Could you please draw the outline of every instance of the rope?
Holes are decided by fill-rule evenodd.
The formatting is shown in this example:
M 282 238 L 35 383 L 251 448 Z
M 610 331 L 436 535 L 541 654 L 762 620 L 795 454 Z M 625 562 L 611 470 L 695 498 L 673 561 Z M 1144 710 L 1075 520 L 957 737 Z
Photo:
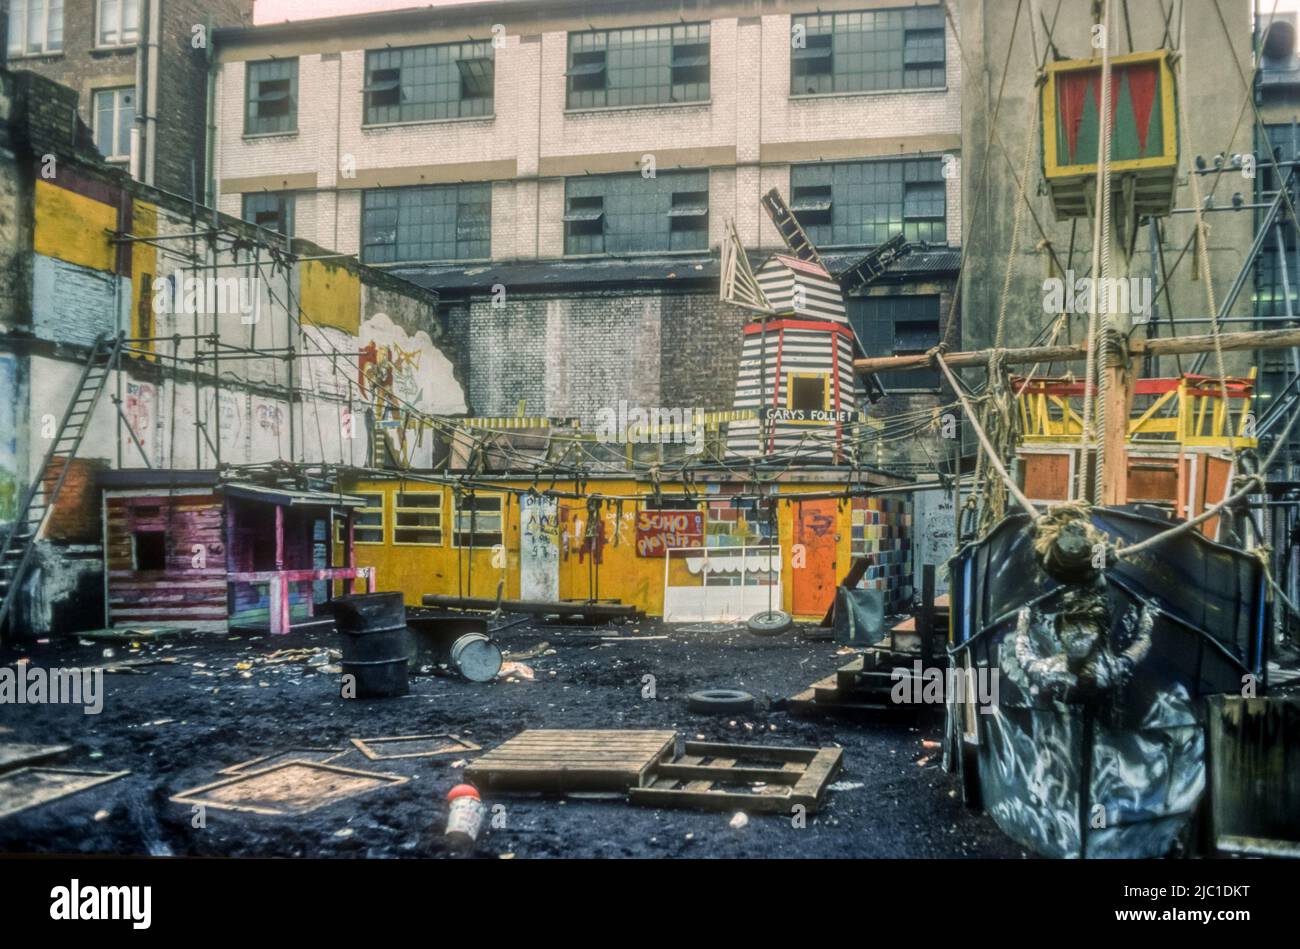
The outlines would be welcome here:
M 936 347 L 929 351 L 930 358 L 943 372 L 971 423 L 976 436 L 988 457 L 988 461 L 1000 477 L 1007 490 L 1020 506 L 1032 516 L 1037 516 L 1037 510 L 1011 478 L 985 432 L 953 373 L 942 357 L 942 347 Z
M 1101 502 L 1101 488 L 1104 463 L 1106 421 L 1105 416 L 1107 374 L 1103 371 L 1104 329 L 1109 323 L 1111 294 L 1106 295 L 1106 319 L 1098 311 L 1100 281 L 1109 277 L 1110 267 L 1111 220 L 1110 165 L 1112 76 L 1110 50 L 1111 0 L 1105 0 L 1102 20 L 1103 34 L 1101 95 L 1093 244 L 1092 281 L 1090 293 L 1089 342 L 1090 365 L 1085 376 L 1085 417 L 1088 413 L 1090 387 L 1096 398 L 1096 418 L 1092 425 L 1092 438 L 1095 456 L 1092 498 L 1095 503 Z M 1079 498 L 1083 498 L 1087 472 L 1087 449 L 1081 454 Z M 1085 419 L 1083 438 L 1088 438 L 1088 425 Z

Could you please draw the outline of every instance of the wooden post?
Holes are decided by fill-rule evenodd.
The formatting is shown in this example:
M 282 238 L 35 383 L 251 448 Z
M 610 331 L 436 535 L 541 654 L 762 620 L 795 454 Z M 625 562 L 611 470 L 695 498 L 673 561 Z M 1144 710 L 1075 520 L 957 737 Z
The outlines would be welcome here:
M 932 658 L 932 639 L 934 628 L 934 611 L 936 568 L 933 564 L 922 564 L 921 601 L 916 623 L 917 631 L 919 635 L 922 666 L 928 666 Z
M 272 634 L 282 635 L 289 633 L 289 595 L 288 582 L 282 575 L 271 582 L 270 622 Z M 275 504 L 275 555 L 274 570 L 281 573 L 284 569 L 284 551 L 285 545 L 284 506 Z
M 1132 398 L 1133 378 L 1127 366 L 1122 363 L 1116 365 L 1105 365 L 1102 371 L 1106 373 L 1105 404 L 1105 429 L 1102 434 L 1104 445 L 1104 469 L 1098 473 L 1101 479 L 1101 503 L 1108 505 L 1121 505 L 1127 503 L 1127 457 L 1128 425 Z
M 354 509 L 350 507 L 346 509 L 344 553 L 344 566 L 351 569 L 354 565 L 354 534 L 355 520 Z M 351 596 L 354 591 L 354 580 L 349 577 L 344 579 L 344 596 Z

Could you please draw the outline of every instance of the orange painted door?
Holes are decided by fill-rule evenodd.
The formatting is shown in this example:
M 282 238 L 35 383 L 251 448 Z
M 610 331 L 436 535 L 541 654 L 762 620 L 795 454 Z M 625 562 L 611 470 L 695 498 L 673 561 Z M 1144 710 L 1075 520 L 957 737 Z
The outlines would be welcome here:
M 832 603 L 836 584 L 837 515 L 838 507 L 836 499 L 821 499 L 794 503 L 795 514 L 793 541 L 796 546 L 791 552 L 792 578 L 792 607 L 794 615 L 822 617 Z

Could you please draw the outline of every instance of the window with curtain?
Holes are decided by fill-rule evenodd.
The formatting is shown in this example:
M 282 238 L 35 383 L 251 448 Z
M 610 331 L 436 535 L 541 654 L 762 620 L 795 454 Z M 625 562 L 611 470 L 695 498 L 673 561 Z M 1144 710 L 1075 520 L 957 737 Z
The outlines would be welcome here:
M 9 10 L 7 50 L 9 56 L 35 55 L 61 52 L 63 48 L 63 0 L 11 0 Z
M 93 128 L 96 147 L 105 158 L 112 161 L 129 161 L 131 150 L 131 132 L 135 118 L 135 87 L 120 88 L 96 90 L 93 95 Z
M 139 41 L 139 0 L 98 0 L 97 46 L 117 46 L 135 43 Z

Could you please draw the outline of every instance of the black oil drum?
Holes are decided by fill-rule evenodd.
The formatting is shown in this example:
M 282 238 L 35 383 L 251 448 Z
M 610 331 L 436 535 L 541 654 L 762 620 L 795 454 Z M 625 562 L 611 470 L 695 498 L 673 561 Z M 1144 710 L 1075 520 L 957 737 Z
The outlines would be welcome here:
M 401 592 L 365 594 L 341 598 L 331 603 L 341 644 L 341 666 L 343 676 L 354 676 L 356 698 L 401 696 L 409 692 L 410 635 L 406 625 L 406 612 Z
M 454 617 L 425 617 L 408 620 L 415 642 L 416 661 L 442 665 L 466 680 L 474 682 L 487 682 L 495 679 L 502 665 L 501 651 L 488 635 L 486 621 L 481 619 Z

